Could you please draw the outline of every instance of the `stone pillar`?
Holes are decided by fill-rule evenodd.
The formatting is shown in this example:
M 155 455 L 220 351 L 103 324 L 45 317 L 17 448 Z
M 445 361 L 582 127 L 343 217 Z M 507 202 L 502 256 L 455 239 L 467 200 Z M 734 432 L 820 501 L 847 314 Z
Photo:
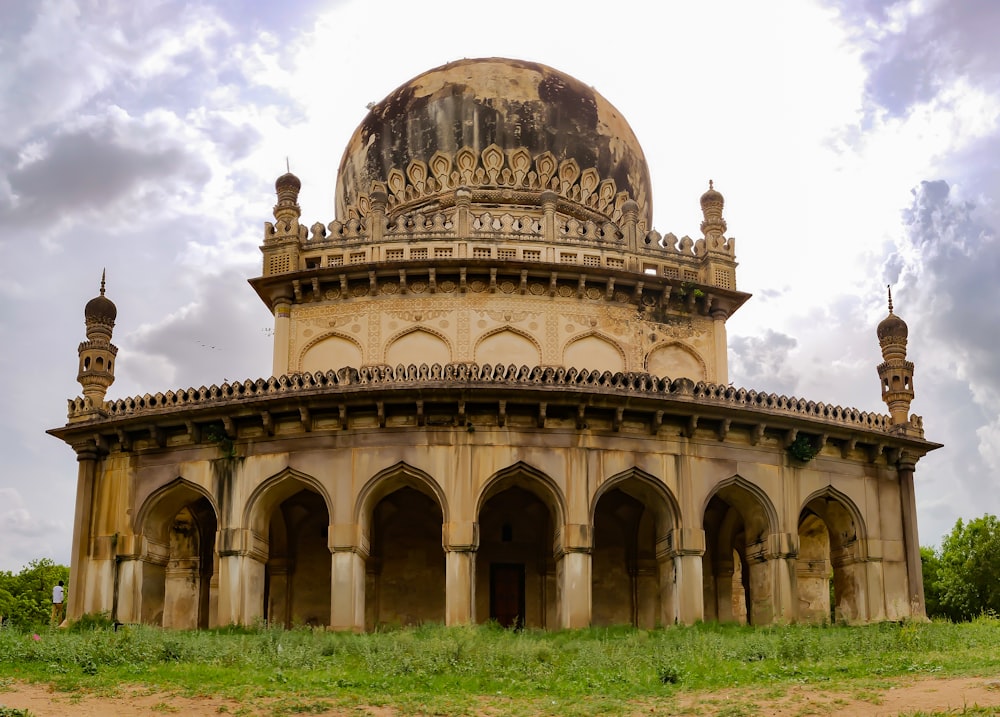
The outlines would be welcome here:
M 765 557 L 771 583 L 770 587 L 771 599 L 771 622 L 780 623 L 787 623 L 795 620 L 797 611 L 797 594 L 795 560 L 798 551 L 797 542 L 798 536 L 788 533 L 776 533 L 769 536 Z M 758 602 L 751 589 L 751 595 L 756 608 Z
M 266 618 L 269 625 L 276 626 L 290 627 L 289 603 L 289 583 L 290 563 L 287 558 L 271 558 L 266 565 L 270 583 L 268 591 L 269 603 L 266 607 Z
M 558 196 L 554 191 L 546 190 L 541 193 L 540 198 L 542 204 L 543 214 L 543 219 L 542 224 L 544 241 L 551 244 L 555 244 L 560 241 L 556 234 L 555 210 Z
M 364 535 L 360 525 L 352 523 L 331 524 L 328 533 L 328 545 L 332 555 L 331 578 L 331 629 L 341 631 L 363 632 L 365 628 L 365 609 L 366 563 L 370 553 L 368 538 Z
M 67 598 L 67 618 L 71 620 L 78 619 L 84 612 L 83 606 L 92 527 L 93 493 L 96 469 L 97 451 L 93 441 L 88 441 L 84 444 L 73 446 L 77 453 L 78 473 L 70 575 Z
M 592 605 L 591 547 L 592 539 L 590 526 L 581 524 L 566 524 L 562 533 L 561 557 L 557 558 L 558 563 L 560 612 L 560 628 L 567 629 L 588 627 L 591 621 Z
M 128 533 L 119 535 L 116 546 L 116 579 L 115 606 L 111 618 L 117 622 L 132 624 L 141 622 L 142 589 L 144 572 L 141 557 L 143 539 L 141 535 Z
M 734 600 L 733 589 L 733 581 L 735 570 L 734 561 L 730 558 L 729 560 L 721 559 L 717 560 L 713 569 L 715 591 L 714 596 L 717 621 L 721 623 L 742 621 L 742 616 L 738 618 L 733 609 Z
M 714 379 L 715 383 L 722 385 L 728 384 L 728 348 L 726 322 L 729 315 L 729 310 L 723 303 L 717 300 L 713 300 L 711 315 L 713 322 L 715 365 L 716 375 Z
M 445 621 L 447 626 L 470 624 L 475 623 L 475 566 L 476 550 L 462 550 L 446 548 L 446 600 Z
M 926 617 L 924 590 L 918 537 L 914 482 L 915 458 L 904 453 L 898 463 L 898 476 L 900 487 L 902 524 L 908 584 L 911 617 L 922 618 Z
M 470 521 L 445 523 L 442 527 L 442 544 L 446 554 L 446 598 L 445 619 L 446 625 L 475 624 L 475 559 L 479 542 L 478 523 Z
M 196 558 L 170 560 L 165 572 L 165 589 L 163 623 L 164 628 L 184 629 L 188 630 L 197 629 L 199 620 L 199 608 L 201 581 L 200 574 L 200 560 Z
M 266 550 L 253 549 L 251 530 L 232 528 L 218 531 L 219 563 L 218 618 L 219 625 L 241 624 L 248 625 L 263 621 L 263 598 L 265 571 Z
M 331 629 L 339 631 L 363 632 L 365 628 L 365 567 L 366 555 L 355 549 L 343 549 L 337 548 L 332 554 L 331 587 Z
M 703 558 L 705 547 L 705 535 L 703 530 L 697 529 L 673 530 L 675 590 L 677 609 L 677 619 L 679 623 L 689 625 L 704 619 Z
M 472 221 L 470 210 L 471 204 L 471 191 L 465 187 L 458 187 L 455 192 L 456 216 L 455 229 L 460 239 L 469 239 L 471 235 Z
M 289 367 L 288 351 L 290 336 L 290 321 L 291 299 L 287 297 L 278 297 L 273 302 L 273 309 L 275 324 L 273 342 L 273 376 L 280 376 L 288 373 Z
M 676 582 L 674 557 L 669 551 L 658 552 L 656 557 L 659 600 L 659 613 L 657 617 L 660 626 L 666 627 L 679 623 L 677 604 Z

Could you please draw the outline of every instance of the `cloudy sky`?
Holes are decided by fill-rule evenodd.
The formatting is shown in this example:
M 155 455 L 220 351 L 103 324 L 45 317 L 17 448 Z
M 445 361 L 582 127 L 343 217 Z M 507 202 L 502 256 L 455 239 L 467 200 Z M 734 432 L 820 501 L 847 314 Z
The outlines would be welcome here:
M 1000 4 L 990 0 L 788 0 L 784 2 L 663 2 L 655 19 L 642 0 L 501 3 L 320 0 L 185 2 L 181 0 L 0 0 L 0 364 L 7 391 L 0 433 L 0 569 L 16 569 L 35 557 L 69 562 L 76 470 L 74 453 L 43 431 L 66 422 L 66 399 L 78 395 L 76 345 L 84 338 L 83 305 L 97 293 L 103 267 L 119 311 L 114 340 L 120 349 L 111 398 L 263 376 L 271 371 L 270 314 L 245 282 L 260 273 L 261 230 L 274 202 L 273 181 L 289 160 L 304 184 L 300 199 L 306 224 L 333 220 L 333 184 L 342 149 L 370 103 L 426 69 L 463 57 L 510 56 L 549 64 L 594 86 L 628 118 L 646 152 L 652 173 L 655 228 L 695 236 L 701 219 L 697 200 L 711 177 L 725 196 L 729 232 L 737 238 L 739 288 L 755 295 L 729 322 L 731 377 L 735 384 L 886 413 L 875 368 L 881 359 L 873 328 L 885 315 L 885 284 L 892 283 L 897 312 L 910 324 L 909 355 L 916 365 L 914 412 L 924 416 L 927 437 L 947 445 L 917 465 L 917 490 L 921 543 L 936 545 L 957 519 L 1000 512 L 1000 318 L 1000 48 L 992 37 L 1000 22 Z

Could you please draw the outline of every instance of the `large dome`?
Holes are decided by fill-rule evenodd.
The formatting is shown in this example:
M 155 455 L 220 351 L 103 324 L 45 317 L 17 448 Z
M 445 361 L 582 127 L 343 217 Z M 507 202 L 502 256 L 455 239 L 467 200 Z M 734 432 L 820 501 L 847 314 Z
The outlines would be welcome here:
M 542 64 L 499 58 L 459 60 L 428 71 L 405 83 L 372 108 L 350 139 L 340 165 L 336 191 L 336 215 L 346 218 L 350 209 L 364 204 L 363 197 L 371 192 L 373 182 L 388 183 L 391 169 L 404 172 L 415 159 L 428 165 L 436 154 L 451 155 L 466 147 L 478 156 L 493 144 L 508 154 L 521 147 L 535 158 L 548 152 L 561 167 L 566 160 L 574 160 L 578 171 L 594 169 L 601 181 L 613 180 L 614 191 L 620 198 L 623 192 L 639 204 L 639 220 L 651 226 L 651 192 L 647 165 L 637 138 L 623 116 L 598 92 L 576 79 Z

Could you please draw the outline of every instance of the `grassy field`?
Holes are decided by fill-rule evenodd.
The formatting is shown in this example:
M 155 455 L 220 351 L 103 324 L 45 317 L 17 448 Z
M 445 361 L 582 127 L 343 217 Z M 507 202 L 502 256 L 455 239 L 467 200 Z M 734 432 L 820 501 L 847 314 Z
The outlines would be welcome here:
M 65 692 L 111 693 L 123 684 L 191 696 L 222 696 L 238 700 L 250 714 L 256 705 L 268 704 L 272 714 L 318 713 L 333 706 L 386 706 L 404 713 L 435 714 L 556 714 L 579 715 L 635 714 L 638 706 L 693 692 L 750 687 L 777 694 L 794 686 L 845 687 L 857 692 L 880 689 L 901 676 L 1000 676 L 1000 619 L 985 618 L 965 624 L 929 623 L 883 624 L 859 627 L 806 627 L 749 628 L 730 625 L 703 625 L 646 631 L 623 628 L 557 632 L 513 632 L 487 626 L 460 628 L 429 626 L 359 635 L 322 632 L 235 628 L 206 632 L 174 632 L 145 627 L 28 633 L 0 630 L 0 710 L 4 704 L 2 687 L 15 681 L 46 682 Z

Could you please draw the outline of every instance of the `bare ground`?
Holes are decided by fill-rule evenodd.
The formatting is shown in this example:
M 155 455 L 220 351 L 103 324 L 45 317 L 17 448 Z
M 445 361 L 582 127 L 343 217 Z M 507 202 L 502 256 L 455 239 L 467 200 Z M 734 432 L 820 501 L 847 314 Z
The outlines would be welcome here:
M 895 681 L 889 688 L 878 689 L 843 687 L 827 690 L 815 685 L 799 685 L 771 690 L 730 690 L 715 692 L 682 692 L 668 698 L 636 701 L 634 715 L 726 715 L 782 717 L 804 717 L 808 715 L 866 717 L 889 717 L 917 712 L 958 715 L 970 708 L 988 708 L 987 714 L 1000 715 L 1000 678 L 928 678 Z M 0 707 L 26 708 L 36 717 L 93 717 L 111 715 L 128 716 L 175 714 L 202 717 L 223 714 L 258 716 L 301 711 L 275 700 L 256 700 L 252 703 L 216 697 L 186 697 L 123 685 L 114 696 L 59 692 L 44 684 L 13 682 L 4 686 L 0 692 Z M 339 717 L 394 717 L 400 713 L 390 708 L 359 705 L 348 708 L 336 706 L 321 712 L 322 699 L 310 699 L 308 713 Z M 491 702 L 480 710 L 479 715 L 500 715 L 508 712 L 503 704 Z M 538 703 L 537 714 L 559 714 L 559 706 Z M 516 711 L 524 714 L 523 703 Z

